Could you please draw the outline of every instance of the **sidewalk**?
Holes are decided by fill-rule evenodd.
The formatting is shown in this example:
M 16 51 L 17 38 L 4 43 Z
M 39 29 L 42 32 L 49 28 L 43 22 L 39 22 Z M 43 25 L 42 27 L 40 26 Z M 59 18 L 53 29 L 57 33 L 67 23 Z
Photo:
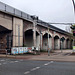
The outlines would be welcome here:
M 62 54 L 60 50 L 56 50 L 55 53 L 51 53 L 49 57 L 48 54 L 42 55 L 43 56 L 33 57 L 32 60 L 41 60 L 54 61 L 66 61 L 69 62 L 67 61 L 71 62 L 75 62 L 75 55 L 71 55 L 72 51 L 73 50 L 64 50 L 63 49 Z
M 9 55 L 5 56 L 7 55 L 0 55 L 0 57 L 14 58 L 15 60 L 15 58 L 18 59 L 31 60 L 37 60 L 46 61 L 44 60 L 49 61 L 65 61 L 69 62 L 67 61 L 71 62 L 75 62 L 75 55 L 71 55 L 72 51 L 73 50 L 64 50 L 63 49 L 62 54 L 60 50 L 56 50 L 56 51 L 53 52 L 55 53 L 50 53 L 50 55 L 49 57 L 47 52 L 43 52 L 39 55 L 33 55 L 29 54 L 23 55 L 15 55 L 17 56 Z

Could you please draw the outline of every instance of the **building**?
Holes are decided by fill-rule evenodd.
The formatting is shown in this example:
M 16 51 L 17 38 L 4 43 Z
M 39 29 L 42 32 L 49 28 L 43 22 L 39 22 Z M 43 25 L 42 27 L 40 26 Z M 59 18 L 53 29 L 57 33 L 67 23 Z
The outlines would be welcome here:
M 48 48 L 53 49 L 65 49 L 72 48 L 72 47 L 74 44 L 75 37 L 73 36 L 69 33 L 65 31 L 51 25 L 47 23 L 40 20 L 38 20 L 37 24 L 36 21 L 32 19 L 31 15 L 30 15 L 19 10 L 12 7 L 1 2 L 0 3 L 0 50 L 3 51 L 5 49 L 11 49 L 11 47 L 24 47 L 22 46 L 33 47 L 31 46 L 39 47 L 41 49 L 48 50 Z

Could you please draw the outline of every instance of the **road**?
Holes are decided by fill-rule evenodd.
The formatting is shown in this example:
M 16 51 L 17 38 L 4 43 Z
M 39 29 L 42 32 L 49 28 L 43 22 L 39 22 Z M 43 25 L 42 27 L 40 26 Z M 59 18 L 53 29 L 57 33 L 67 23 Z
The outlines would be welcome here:
M 15 59 L 1 58 L 0 59 L 0 75 L 75 75 L 75 62 L 63 62 L 49 61 L 37 61 L 29 60 Z

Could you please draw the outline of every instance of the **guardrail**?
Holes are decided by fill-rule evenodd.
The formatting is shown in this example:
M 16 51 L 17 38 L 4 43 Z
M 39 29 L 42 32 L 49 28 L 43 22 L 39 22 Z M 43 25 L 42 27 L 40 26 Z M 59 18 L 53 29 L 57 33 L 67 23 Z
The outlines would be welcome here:
M 27 19 L 32 20 L 31 16 L 30 15 L 19 10 L 12 7 L 1 2 L 0 3 L 0 11 L 1 11 L 12 14 L 13 15 Z

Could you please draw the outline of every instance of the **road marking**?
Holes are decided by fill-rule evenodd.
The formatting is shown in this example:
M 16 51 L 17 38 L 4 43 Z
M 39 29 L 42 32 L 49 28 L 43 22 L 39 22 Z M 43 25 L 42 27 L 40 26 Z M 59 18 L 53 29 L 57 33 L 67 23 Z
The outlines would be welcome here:
M 18 62 L 20 61 L 16 61 L 14 62 Z
M 33 71 L 39 69 L 41 67 L 37 67 L 32 69 L 30 70 Z
M 31 72 L 29 71 L 28 71 L 23 74 L 27 74 Z
M 8 63 L 4 63 L 2 64 L 6 64 Z
M 25 74 L 31 73 L 29 72 L 32 71 L 39 69 L 41 67 L 36 67 L 32 69 L 31 70 L 24 73 Z
M 24 60 L 19 60 L 22 61 Z
M 49 62 L 43 65 L 45 65 L 46 66 L 54 62 L 55 61 L 50 61 L 52 62 Z
M 49 62 L 51 63 L 55 62 L 53 61 Z
M 4 60 L 0 60 L 1 61 L 6 61 Z
M 49 64 L 45 64 L 43 65 L 47 65 Z
M 10 61 L 10 63 L 14 63 L 14 61 Z
M 0 65 L 2 65 L 1 62 Z

